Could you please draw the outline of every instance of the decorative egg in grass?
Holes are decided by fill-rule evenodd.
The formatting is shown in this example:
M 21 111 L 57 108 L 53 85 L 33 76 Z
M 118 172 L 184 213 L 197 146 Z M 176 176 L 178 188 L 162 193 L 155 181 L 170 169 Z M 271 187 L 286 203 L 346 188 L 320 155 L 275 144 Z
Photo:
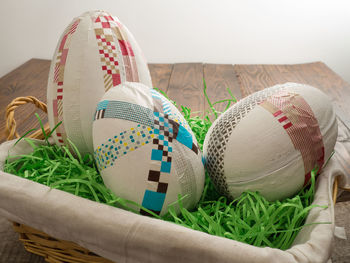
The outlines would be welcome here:
M 236 198 L 245 190 L 258 191 L 269 200 L 283 199 L 297 193 L 310 179 L 310 172 L 317 166 L 320 170 L 331 154 L 334 148 L 337 136 L 337 124 L 336 117 L 329 99 L 324 93 L 313 87 L 295 83 L 288 83 L 281 85 L 277 85 L 257 92 L 241 100 L 226 111 L 213 123 L 206 136 L 203 149 L 206 168 L 218 191 L 231 198 Z
M 75 18 L 65 30 L 60 39 L 52 60 L 49 76 L 47 92 L 48 112 L 49 123 L 51 129 L 62 120 L 62 123 L 52 135 L 57 144 L 67 144 L 67 137 L 74 143 L 81 152 L 93 152 L 92 131 L 92 123 L 96 105 L 106 91 L 126 81 L 133 82 L 141 82 L 151 87 L 152 83 L 147 63 L 137 43 L 129 31 L 117 18 L 103 11 L 92 11 Z
M 184 207 L 189 208 L 194 207 L 200 199 L 204 185 L 204 167 L 202 161 L 202 156 L 197 142 L 188 124 L 176 107 L 158 92 L 140 83 L 127 82 L 109 90 L 98 103 L 93 124 L 93 130 L 94 154 L 98 168 L 107 187 L 111 189 L 117 196 L 134 201 L 157 214 L 162 214 L 166 213 L 168 205 L 178 200 L 178 195 L 185 197 L 183 201 Z M 141 209 L 141 214 L 148 214 Z

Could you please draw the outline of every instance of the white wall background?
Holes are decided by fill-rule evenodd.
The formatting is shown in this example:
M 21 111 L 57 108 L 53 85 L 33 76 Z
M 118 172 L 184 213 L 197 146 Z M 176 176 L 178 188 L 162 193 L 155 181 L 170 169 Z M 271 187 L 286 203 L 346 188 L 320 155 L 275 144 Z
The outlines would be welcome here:
M 155 63 L 197 62 L 237 64 L 242 63 L 301 63 L 315 61 L 323 61 L 350 83 L 350 1 L 345 0 L 208 0 L 42 0 L 0 0 L 0 77 L 33 57 L 51 59 L 59 37 L 72 18 L 88 10 L 104 9 L 119 17 L 135 36 L 149 61 Z

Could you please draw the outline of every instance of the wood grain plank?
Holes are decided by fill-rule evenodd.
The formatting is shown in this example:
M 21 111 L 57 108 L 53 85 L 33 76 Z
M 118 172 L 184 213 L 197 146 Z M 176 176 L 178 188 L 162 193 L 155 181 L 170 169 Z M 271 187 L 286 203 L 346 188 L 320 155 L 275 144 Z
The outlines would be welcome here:
M 46 103 L 46 92 L 47 82 L 50 64 L 50 60 L 31 59 L 18 68 L 4 76 L 0 80 L 0 135 L 0 143 L 6 139 L 5 134 L 5 118 L 6 106 L 15 98 L 21 96 L 33 96 Z M 37 112 L 45 124 L 47 121 L 47 115 L 37 109 L 32 105 L 28 104 L 20 107 L 16 110 L 15 115 L 18 127 L 18 132 L 22 134 L 34 127 L 39 127 L 38 122 L 33 112 Z
M 171 74 L 173 69 L 173 64 L 149 64 L 148 66 L 149 68 L 152 80 L 153 87 L 157 88 L 167 93 L 169 85 L 170 79 Z
M 229 64 L 204 64 L 204 78 L 206 82 L 207 88 L 207 94 L 211 102 L 213 103 L 217 101 L 230 98 L 230 95 L 227 90 L 228 88 L 236 98 L 238 100 L 242 98 L 242 91 L 240 90 L 240 86 L 234 70 L 233 65 Z M 221 103 L 216 105 L 215 104 L 215 109 L 219 111 L 223 111 L 227 104 L 225 103 Z M 206 102 L 206 110 L 209 108 Z
M 261 90 L 267 87 L 271 86 L 272 80 L 270 76 L 265 70 L 265 68 L 261 65 L 240 65 L 236 64 L 238 65 L 234 65 L 234 70 L 239 81 L 241 90 L 243 97 L 245 97 L 249 95 L 254 92 Z
M 199 63 L 181 63 L 179 64 L 175 64 L 170 78 L 169 87 L 167 94 L 172 100 L 176 101 L 178 105 L 181 105 L 189 107 L 197 114 L 202 113 L 205 109 L 205 104 L 203 90 L 203 64 Z
M 278 84 L 289 82 L 297 82 L 311 85 L 320 89 L 330 96 L 337 114 L 343 121 L 346 127 L 350 128 L 350 85 L 323 63 L 321 62 L 315 62 L 313 63 L 291 65 L 235 65 L 234 68 L 240 82 L 241 88 L 246 96 L 247 95 L 255 91 Z

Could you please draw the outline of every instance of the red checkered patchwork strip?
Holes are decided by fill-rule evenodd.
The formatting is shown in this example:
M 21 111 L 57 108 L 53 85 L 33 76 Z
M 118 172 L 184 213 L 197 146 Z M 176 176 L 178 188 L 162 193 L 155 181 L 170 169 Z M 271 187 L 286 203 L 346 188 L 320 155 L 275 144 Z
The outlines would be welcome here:
M 310 178 L 310 172 L 317 165 L 320 170 L 324 163 L 324 147 L 322 135 L 316 118 L 311 108 L 304 98 L 298 94 L 286 93 L 275 95 L 270 97 L 259 105 L 264 108 L 273 114 L 273 115 L 283 127 L 289 136 L 296 150 L 299 150 L 302 156 L 304 164 L 305 176 L 305 185 Z
M 106 14 L 99 16 L 94 20 L 94 28 L 99 50 L 101 64 L 101 68 L 104 73 L 104 82 L 106 91 L 112 87 L 117 85 L 124 81 L 121 76 L 121 72 L 119 71 L 125 72 L 125 81 L 135 82 L 139 81 L 136 61 L 134 56 L 134 52 L 127 38 L 127 35 L 118 19 Z
M 113 17 L 105 15 L 107 16 L 98 16 L 94 21 L 94 29 L 97 42 L 98 45 L 101 64 L 101 68 L 104 73 L 104 81 L 105 91 L 109 90 L 112 87 L 119 85 L 121 82 L 121 78 L 119 68 L 119 64 L 115 41 L 112 30 L 113 24 Z
M 81 20 L 77 19 L 68 27 L 63 36 L 58 49 L 56 58 L 54 71 L 53 82 L 55 85 L 56 98 L 53 100 L 53 104 L 54 124 L 56 125 L 63 120 L 63 105 L 62 101 L 63 97 L 63 90 L 65 67 L 66 63 L 70 45 L 71 39 L 74 33 L 75 33 L 80 21 Z M 58 138 L 59 143 L 63 144 L 66 137 L 66 132 L 62 123 L 55 131 Z

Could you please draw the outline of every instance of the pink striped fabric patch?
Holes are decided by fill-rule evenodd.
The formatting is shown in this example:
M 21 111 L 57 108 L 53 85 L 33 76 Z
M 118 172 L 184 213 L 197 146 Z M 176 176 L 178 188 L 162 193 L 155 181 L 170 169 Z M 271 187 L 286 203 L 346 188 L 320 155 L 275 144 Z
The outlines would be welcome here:
M 304 98 L 298 94 L 286 93 L 271 96 L 265 101 L 260 104 L 260 105 L 271 113 L 283 127 L 289 136 L 296 150 L 299 150 L 303 158 L 305 174 L 305 185 L 309 180 L 311 171 L 317 166 L 320 170 L 324 163 L 324 147 L 322 135 L 316 118 L 311 108 Z

